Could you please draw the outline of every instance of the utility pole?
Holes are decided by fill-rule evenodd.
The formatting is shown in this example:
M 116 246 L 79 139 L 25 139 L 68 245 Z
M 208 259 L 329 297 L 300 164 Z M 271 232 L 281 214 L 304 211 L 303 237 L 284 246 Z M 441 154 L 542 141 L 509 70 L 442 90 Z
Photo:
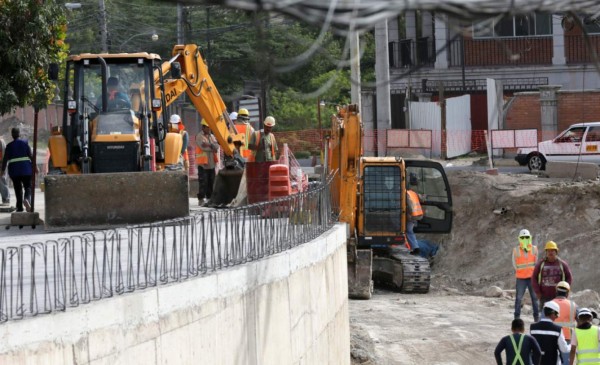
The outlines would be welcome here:
M 104 0 L 99 0 L 100 22 L 101 43 L 102 49 L 102 53 L 108 53 L 108 46 L 107 23 L 105 3 Z
M 376 119 L 377 137 L 377 156 L 386 156 L 387 145 L 385 136 L 388 129 L 391 129 L 391 114 L 390 91 L 389 60 L 388 28 L 386 20 L 376 23 L 375 28 L 376 60 L 375 71 L 377 87 L 376 88 L 376 105 L 377 115 Z
M 177 44 L 184 44 L 183 33 L 183 6 L 179 1 L 177 4 Z
M 447 159 L 446 142 L 446 101 L 444 93 L 444 88 L 443 81 L 438 81 L 439 101 L 441 111 L 441 159 Z
M 206 9 L 206 29 L 207 27 L 206 36 L 207 50 L 205 59 L 207 66 L 209 61 L 208 61 L 210 54 L 210 6 L 207 6 Z

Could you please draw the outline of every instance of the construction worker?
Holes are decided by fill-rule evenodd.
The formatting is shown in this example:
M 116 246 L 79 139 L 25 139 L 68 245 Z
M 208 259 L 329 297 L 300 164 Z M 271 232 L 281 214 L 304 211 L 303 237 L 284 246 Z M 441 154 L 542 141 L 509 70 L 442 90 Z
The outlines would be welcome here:
M 118 77 L 110 76 L 107 81 L 107 93 L 108 98 L 107 111 L 111 111 L 117 109 L 128 109 L 132 106 L 129 98 L 127 94 L 121 90 Z M 97 105 L 98 109 L 102 110 L 102 99 L 100 98 Z
M 196 162 L 198 169 L 198 177 L 199 189 L 197 197 L 198 197 L 199 205 L 204 205 L 211 199 L 215 176 L 215 168 L 218 161 L 218 157 L 219 145 L 214 135 L 212 135 L 211 131 L 206 121 L 202 118 L 201 125 L 202 130 L 196 136 Z
M 538 322 L 531 324 L 530 329 L 530 333 L 537 341 L 542 351 L 541 365 L 556 365 L 559 360 L 559 354 L 565 353 L 569 353 L 571 349 L 564 338 L 561 327 L 554 323 L 559 316 L 560 308 L 558 304 L 552 301 L 550 301 L 545 304 L 543 309 L 544 317 Z
M 277 157 L 278 149 L 275 137 L 271 131 L 275 124 L 275 118 L 269 116 L 264 119 L 264 129 L 253 133 L 248 146 L 249 149 L 255 151 L 255 162 L 259 162 L 276 161 Z M 239 111 L 238 113 L 238 119 L 240 118 Z
M 538 258 L 538 251 L 537 246 L 532 245 L 532 237 L 530 233 L 527 229 L 522 229 L 519 233 L 519 246 L 512 249 L 512 262 L 515 269 L 516 283 L 516 292 L 515 301 L 514 318 L 519 318 L 521 310 L 521 303 L 526 290 L 528 290 L 531 298 L 533 309 L 534 322 L 539 321 L 539 309 L 537 305 L 538 300 L 533 289 L 531 278 Z
M 555 303 L 559 306 L 560 310 L 559 316 L 554 322 L 558 325 L 562 326 L 562 333 L 567 343 L 571 344 L 572 332 L 576 326 L 576 304 L 568 298 L 570 291 L 570 285 L 565 281 L 560 281 L 556 287 L 556 298 L 548 303 Z M 569 361 L 569 352 L 561 352 L 561 355 L 563 364 L 567 364 Z
M 565 281 L 571 285 L 572 279 L 572 275 L 568 264 L 563 260 L 558 257 L 558 245 L 553 241 L 548 241 L 545 245 L 545 258 L 537 263 L 532 274 L 532 279 L 533 288 L 539 300 L 539 308 L 542 309 L 544 304 L 556 297 L 556 285 L 561 281 Z
M 187 174 L 189 171 L 189 157 L 187 149 L 189 142 L 189 136 L 182 121 L 180 116 L 177 114 L 173 114 L 170 118 L 170 123 L 175 126 L 174 132 L 177 132 L 181 134 L 183 143 L 182 142 L 182 146 L 180 158 L 182 161 L 182 165 Z
M 600 332 L 597 326 L 593 325 L 592 321 L 594 317 L 594 313 L 588 308 L 582 308 L 577 312 L 578 326 L 574 329 L 571 343 L 570 358 L 569 364 L 574 365 L 576 357 L 577 359 L 577 364 L 594 365 L 600 365 L 600 350 L 599 346 L 600 342 Z
M 416 188 L 418 184 L 418 179 L 416 174 L 411 172 L 409 175 L 409 179 L 407 189 L 407 210 L 406 233 L 407 242 L 409 245 L 410 253 L 416 255 L 420 254 L 420 249 L 418 241 L 414 232 L 414 227 L 417 226 L 419 220 L 423 218 L 424 212 L 421 205 L 422 197 L 410 188 L 412 187 Z
M 31 149 L 25 140 L 20 139 L 20 128 L 14 127 L 11 131 L 13 141 L 7 144 L 3 158 L 0 176 L 4 176 L 7 166 L 9 175 L 13 183 L 16 199 L 16 212 L 23 212 L 25 208 L 29 212 L 31 211 L 32 177 L 34 167 L 32 163 L 33 157 Z M 35 168 L 37 173 L 37 166 Z
M 539 365 L 541 358 L 541 350 L 539 345 L 534 337 L 525 334 L 525 326 L 523 320 L 519 318 L 513 320 L 511 326 L 512 334 L 508 336 L 503 337 L 498 344 L 494 352 L 497 365 L 503 365 L 501 354 L 504 350 L 506 353 L 506 364 L 513 365 Z M 530 362 L 532 358 L 534 362 Z
M 250 119 L 248 110 L 244 108 L 240 108 L 238 112 L 234 112 L 230 114 L 230 119 L 234 120 L 235 127 L 237 132 L 245 135 L 245 141 L 244 145 L 240 146 L 240 155 L 248 162 L 254 162 L 254 155 L 252 151 L 248 147 L 251 137 L 254 133 L 254 128 L 250 125 L 249 121 Z
M 5 206 L 10 206 L 10 191 L 8 183 L 6 178 L 6 174 L 2 174 L 0 177 L 0 193 L 2 198 L 2 202 L 0 205 Z M 6 148 L 6 144 L 3 137 L 0 134 L 0 161 L 2 161 Z

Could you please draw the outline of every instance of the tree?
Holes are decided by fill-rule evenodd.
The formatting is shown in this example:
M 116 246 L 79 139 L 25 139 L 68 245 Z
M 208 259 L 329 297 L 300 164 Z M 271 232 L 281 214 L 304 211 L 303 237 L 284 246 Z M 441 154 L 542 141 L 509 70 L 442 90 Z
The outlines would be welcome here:
M 51 63 L 60 63 L 66 56 L 66 46 L 64 42 L 66 34 L 66 24 L 63 6 L 55 1 L 29 0 L 0 0 L 0 47 L 3 51 L 0 61 L 0 115 L 11 112 L 17 107 L 32 105 L 37 109 L 43 109 L 52 97 L 55 86 L 48 76 L 48 70 Z

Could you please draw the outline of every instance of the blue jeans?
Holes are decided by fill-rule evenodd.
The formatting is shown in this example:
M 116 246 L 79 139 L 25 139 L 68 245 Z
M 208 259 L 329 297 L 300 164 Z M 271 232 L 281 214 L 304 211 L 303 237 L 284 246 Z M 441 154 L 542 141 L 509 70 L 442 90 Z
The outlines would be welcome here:
M 570 352 L 560 352 L 560 356 L 563 365 L 568 365 L 570 360 L 569 358 L 570 356 Z M 570 342 L 571 341 L 567 342 L 570 343 Z
M 419 248 L 419 246 L 418 241 L 414 232 L 414 226 L 416 226 L 416 221 L 407 220 L 406 228 L 406 232 L 407 240 L 411 250 L 415 250 L 415 249 Z
M 520 317 L 521 307 L 521 302 L 525 293 L 526 288 L 529 292 L 531 297 L 533 312 L 534 319 L 539 319 L 539 309 L 537 305 L 537 298 L 535 293 L 533 290 L 531 280 L 530 278 L 522 279 L 516 278 L 516 289 L 515 306 L 514 317 L 516 318 Z

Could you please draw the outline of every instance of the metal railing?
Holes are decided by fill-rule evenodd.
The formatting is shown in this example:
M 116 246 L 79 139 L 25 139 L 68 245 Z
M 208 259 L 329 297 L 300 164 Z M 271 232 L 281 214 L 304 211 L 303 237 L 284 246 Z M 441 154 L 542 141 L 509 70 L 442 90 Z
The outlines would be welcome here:
M 411 39 L 405 39 L 398 41 L 389 43 L 389 61 L 390 67 L 398 68 L 420 66 L 433 66 L 436 59 L 434 39 L 427 37 L 423 37 L 415 40 Z
M 205 275 L 221 269 L 257 260 L 289 249 L 314 239 L 329 229 L 336 222 L 330 199 L 330 182 L 307 191 L 277 200 L 231 209 L 205 212 L 180 219 L 143 226 L 136 226 L 89 233 L 74 234 L 64 238 L 0 249 L 0 322 L 54 312 L 110 297 Z
M 467 38 L 463 39 L 459 38 L 448 42 L 449 67 L 483 67 L 506 66 L 537 65 L 552 65 L 553 47 L 552 36 L 539 36 L 537 37 L 518 37 L 473 39 Z

